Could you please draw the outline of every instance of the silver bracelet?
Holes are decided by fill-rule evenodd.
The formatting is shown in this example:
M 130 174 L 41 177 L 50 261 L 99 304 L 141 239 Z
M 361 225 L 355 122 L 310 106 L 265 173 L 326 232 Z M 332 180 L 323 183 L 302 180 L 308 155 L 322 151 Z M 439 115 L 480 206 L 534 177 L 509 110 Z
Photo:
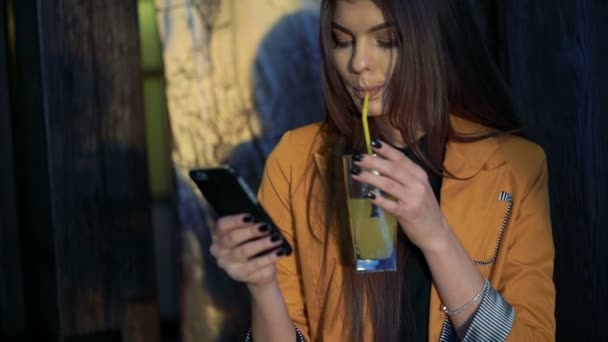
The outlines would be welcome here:
M 468 302 L 461 307 L 455 310 L 450 311 L 445 305 L 441 305 L 441 310 L 445 313 L 450 316 L 454 316 L 459 314 L 465 310 L 472 305 L 481 298 L 483 294 L 489 285 L 489 281 L 486 279 L 484 284 L 480 291 Z
M 306 342 L 304 336 L 298 327 L 294 325 L 294 326 L 296 334 L 296 342 Z M 253 342 L 252 332 L 252 328 L 249 328 L 245 337 L 245 342 Z

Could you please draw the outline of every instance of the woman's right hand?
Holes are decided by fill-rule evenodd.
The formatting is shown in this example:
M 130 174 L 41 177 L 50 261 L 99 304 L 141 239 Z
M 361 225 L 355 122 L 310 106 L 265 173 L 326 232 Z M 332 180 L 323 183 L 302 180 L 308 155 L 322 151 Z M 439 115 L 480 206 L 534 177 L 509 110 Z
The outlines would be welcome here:
M 262 252 L 278 247 L 282 242 L 279 235 L 271 235 L 269 227 L 265 222 L 253 223 L 252 217 L 246 214 L 221 217 L 217 222 L 213 237 L 210 253 L 215 257 L 219 266 L 234 280 L 244 282 L 251 287 L 255 287 L 272 283 L 276 278 L 276 263 L 284 254 L 281 248 L 257 257 L 251 258 Z

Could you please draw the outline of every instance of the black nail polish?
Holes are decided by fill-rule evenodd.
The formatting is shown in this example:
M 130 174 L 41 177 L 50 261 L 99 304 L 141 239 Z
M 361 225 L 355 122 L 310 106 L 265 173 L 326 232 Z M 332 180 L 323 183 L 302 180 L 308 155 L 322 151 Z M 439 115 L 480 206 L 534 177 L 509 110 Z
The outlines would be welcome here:
M 277 256 L 283 256 L 287 253 L 286 252 L 282 247 L 281 249 L 279 249 L 276 253 Z
M 371 192 L 368 192 L 366 195 L 366 197 L 373 200 L 376 199 L 376 195 Z
M 250 215 L 245 216 L 242 220 L 245 223 L 249 223 L 253 222 L 253 217 Z
M 271 241 L 274 242 L 278 241 L 282 238 L 281 237 L 280 235 L 275 233 L 276 234 L 272 234 L 271 237 Z
M 355 154 L 354 156 L 353 154 L 352 160 L 356 162 L 358 162 L 362 160 L 363 159 L 363 155 L 359 154 Z
M 269 226 L 266 224 L 262 224 L 264 225 L 259 226 L 259 228 L 258 228 L 260 232 L 267 232 L 269 230 Z
M 375 139 L 371 141 L 372 148 L 373 147 L 375 148 L 378 149 L 382 147 L 382 145 L 379 140 Z
M 354 167 L 353 167 L 350 172 L 352 173 L 350 174 L 357 175 L 361 174 L 362 170 L 360 168 Z

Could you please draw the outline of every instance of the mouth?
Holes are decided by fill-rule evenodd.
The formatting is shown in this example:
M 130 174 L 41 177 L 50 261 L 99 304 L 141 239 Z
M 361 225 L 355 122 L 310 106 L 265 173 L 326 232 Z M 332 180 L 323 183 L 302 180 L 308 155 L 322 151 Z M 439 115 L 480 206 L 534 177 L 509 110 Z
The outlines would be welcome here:
M 355 96 L 363 100 L 366 92 L 370 92 L 370 101 L 375 99 L 379 94 L 382 89 L 384 88 L 384 84 L 380 84 L 382 85 L 371 86 L 367 86 L 361 87 L 363 86 L 354 87 L 352 88 Z

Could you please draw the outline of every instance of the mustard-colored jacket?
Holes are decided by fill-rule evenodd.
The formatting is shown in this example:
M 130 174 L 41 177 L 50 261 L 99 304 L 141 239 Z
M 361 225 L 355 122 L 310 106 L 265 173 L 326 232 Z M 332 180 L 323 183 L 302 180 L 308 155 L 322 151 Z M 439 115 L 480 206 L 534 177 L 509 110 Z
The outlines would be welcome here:
M 458 179 L 444 177 L 441 189 L 441 209 L 447 220 L 483 276 L 489 280 L 493 289 L 513 308 L 515 313 L 508 341 L 553 341 L 555 333 L 555 290 L 552 278 L 554 254 L 549 208 L 547 170 L 544 152 L 540 147 L 524 139 L 513 136 L 503 136 L 470 143 L 447 142 L 445 165 Z M 320 124 L 313 124 L 286 133 L 267 161 L 259 195 L 262 204 L 294 248 L 294 254 L 281 260 L 278 265 L 278 280 L 291 318 L 309 341 L 345 341 L 344 337 L 340 335 L 343 313 L 335 302 L 339 295 L 343 265 L 339 261 L 337 245 L 330 239 L 327 255 L 326 277 L 320 278 L 323 245 L 324 227 L 314 218 L 308 219 L 307 203 L 313 169 L 323 175 L 326 160 L 318 152 L 320 139 L 316 139 Z M 428 335 L 430 341 L 439 341 L 446 316 L 440 309 L 441 301 L 434 284 L 431 288 Z M 451 124 L 458 133 L 483 133 L 483 127 L 452 115 Z M 318 181 L 312 197 L 313 212 L 325 206 Z M 332 309 L 333 325 L 324 324 L 321 309 L 326 300 Z

